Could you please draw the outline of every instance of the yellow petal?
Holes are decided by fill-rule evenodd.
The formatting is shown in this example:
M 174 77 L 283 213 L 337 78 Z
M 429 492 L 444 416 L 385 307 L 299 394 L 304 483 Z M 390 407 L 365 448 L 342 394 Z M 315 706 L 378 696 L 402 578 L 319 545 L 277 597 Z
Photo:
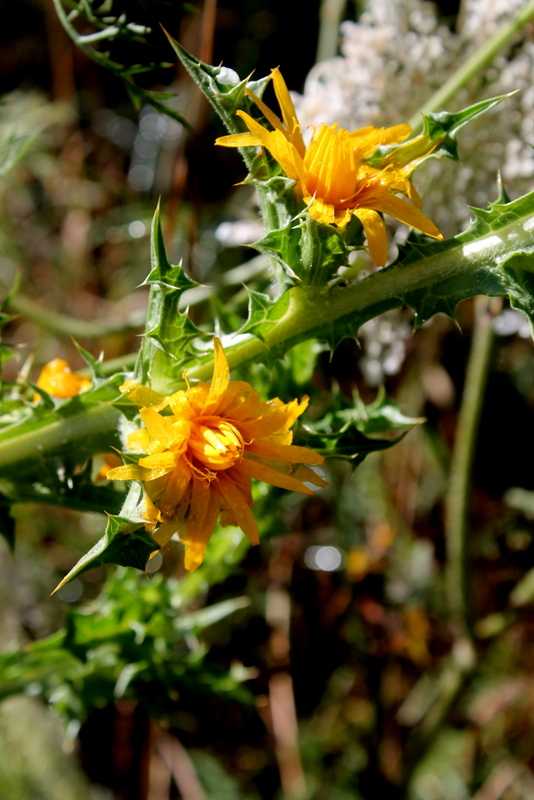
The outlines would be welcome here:
M 156 448 L 169 449 L 181 439 L 180 432 L 174 428 L 172 422 L 172 417 L 164 417 L 160 414 L 151 408 L 140 408 L 140 415 L 147 430 L 150 438 L 150 449 Z
M 287 464 L 304 464 L 319 465 L 324 463 L 324 457 L 312 450 L 305 447 L 290 445 L 283 445 L 263 440 L 256 440 L 246 448 L 246 452 L 270 460 L 280 461 Z
M 138 463 L 142 467 L 149 469 L 157 469 L 169 471 L 173 470 L 176 466 L 177 460 L 180 455 L 172 451 L 167 451 L 165 452 L 151 455 L 141 458 Z
M 306 483 L 310 483 L 315 486 L 323 488 L 327 486 L 328 482 L 316 472 L 308 467 L 301 464 L 294 473 L 294 477 Z
M 156 543 L 160 545 L 160 547 L 165 547 L 171 539 L 174 534 L 177 530 L 177 525 L 175 521 L 170 521 L 163 524 L 154 532 L 153 537 Z
M 276 96 L 281 109 L 284 122 L 287 128 L 291 133 L 291 141 L 296 147 L 300 155 L 303 157 L 306 149 L 302 136 L 295 108 L 286 84 L 279 69 L 276 68 L 271 71 Z
M 368 208 L 356 208 L 353 212 L 361 221 L 367 238 L 370 255 L 375 265 L 381 267 L 386 264 L 388 253 L 388 243 L 386 230 L 383 220 L 377 212 Z
M 265 103 L 250 90 L 246 89 L 246 93 L 259 108 L 270 123 L 272 127 L 284 133 L 284 128 L 282 123 L 278 116 L 268 108 Z
M 232 147 L 261 146 L 261 142 L 252 134 L 248 132 L 241 133 L 233 134 L 217 138 L 214 143 L 221 146 Z
M 241 420 L 258 416 L 262 403 L 258 392 L 248 383 L 244 381 L 231 381 L 222 396 L 217 410 L 219 415 L 227 417 L 232 420 Z
M 243 531 L 249 540 L 254 545 L 259 543 L 259 533 L 256 521 L 244 496 L 234 482 L 225 473 L 221 473 L 218 482 L 218 487 L 227 507 L 236 523 Z
M 381 197 L 377 208 L 384 213 L 388 214 L 401 222 L 434 238 L 440 239 L 444 238 L 432 221 L 418 209 L 407 202 L 393 195 L 389 194 L 387 196 Z
M 150 440 L 147 429 L 144 427 L 129 434 L 127 438 L 127 446 L 130 451 L 139 452 L 146 452 L 146 450 L 149 445 Z
M 401 142 L 408 138 L 411 133 L 411 129 L 410 125 L 404 123 L 386 128 L 364 128 L 350 133 L 350 135 L 358 152 L 358 157 L 362 160 L 372 155 L 376 148 L 383 145 L 394 144 Z
M 143 385 L 133 380 L 128 380 L 119 387 L 122 394 L 123 394 L 134 403 L 143 406 L 147 406 L 158 405 L 164 399 L 162 395 Z
M 324 224 L 330 225 L 334 225 L 336 221 L 336 212 L 334 204 L 324 202 L 318 198 L 308 195 L 304 195 L 304 201 L 308 206 L 308 212 L 311 217 Z
M 419 194 L 412 182 L 408 180 L 406 183 L 406 193 L 408 197 L 413 204 L 417 209 L 422 209 L 422 199 Z
M 212 382 L 209 387 L 209 391 L 202 412 L 204 415 L 213 414 L 219 402 L 229 383 L 229 369 L 226 357 L 220 341 L 216 336 L 214 339 L 214 370 Z
M 272 132 L 268 130 L 250 116 L 250 115 L 243 111 L 239 110 L 237 113 L 244 121 L 253 137 L 259 141 L 262 146 L 268 147 L 268 143 Z
M 220 510 L 220 496 L 213 485 L 201 480 L 195 480 L 191 500 L 188 518 L 184 530 L 180 530 L 180 538 L 185 546 L 184 567 L 189 571 L 196 569 L 202 562 L 205 549 L 215 527 Z
M 282 403 L 277 397 L 263 404 L 262 416 L 254 420 L 246 420 L 239 423 L 239 428 L 245 441 L 250 441 L 286 431 L 293 425 L 295 421 L 304 411 L 308 404 L 308 397 L 304 396 L 300 402 L 296 399 L 286 404 Z
M 243 119 L 251 132 L 271 154 L 278 162 L 288 177 L 295 180 L 300 180 L 304 185 L 306 181 L 306 173 L 303 160 L 294 144 L 292 144 L 281 130 L 276 129 L 272 132 L 267 130 L 255 120 L 244 112 L 238 110 L 238 114 Z
M 129 464 L 111 469 L 107 472 L 106 477 L 109 480 L 143 480 L 145 472 L 144 469 L 136 464 Z
M 299 492 L 308 495 L 312 495 L 313 491 L 306 486 L 299 480 L 289 475 L 281 473 L 265 465 L 252 461 L 243 458 L 235 469 L 239 469 L 242 473 L 256 479 L 270 484 L 277 487 Z
M 164 490 L 157 502 L 163 513 L 168 517 L 173 517 L 181 520 L 186 513 L 189 503 L 192 479 L 192 473 L 190 468 L 183 457 L 179 464 L 172 472 L 168 473 Z
M 75 396 L 81 392 L 91 388 L 92 384 L 88 378 L 79 373 L 73 373 L 65 360 L 56 358 L 44 366 L 37 381 L 37 386 L 58 399 L 66 399 Z M 39 395 L 36 395 L 36 399 L 39 399 Z

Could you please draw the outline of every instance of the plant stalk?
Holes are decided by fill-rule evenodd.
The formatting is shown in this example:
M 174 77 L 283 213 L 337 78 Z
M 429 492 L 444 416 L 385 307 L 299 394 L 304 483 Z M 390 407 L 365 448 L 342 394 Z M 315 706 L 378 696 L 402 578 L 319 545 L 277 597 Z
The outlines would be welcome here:
M 469 527 L 469 502 L 471 491 L 471 476 L 481 412 L 490 363 L 494 335 L 487 297 L 478 297 L 475 301 L 475 326 L 452 457 L 449 484 L 445 502 L 445 531 L 447 555 L 445 574 L 447 598 L 451 618 L 458 632 L 467 637 L 471 637 L 472 622 L 467 584 L 468 561 L 467 538 Z
M 421 115 L 442 110 L 469 81 L 488 66 L 497 53 L 503 48 L 524 25 L 534 17 L 534 0 L 529 0 L 507 23 L 500 26 L 492 36 L 456 70 L 437 92 L 424 104 L 412 118 L 409 123 L 412 127 L 413 135 L 419 134 L 423 129 L 423 120 Z
M 109 431 L 109 444 L 115 443 L 118 420 L 119 421 L 120 412 L 108 403 L 102 403 L 77 414 L 47 422 L 43 421 L 42 425 L 30 431 L 16 435 L 16 427 L 4 428 L 0 433 L 0 473 L 12 474 L 13 468 L 27 462 L 38 462 L 65 449 L 66 445 L 83 450 L 84 442 L 97 434 L 101 436 Z M 87 454 L 91 452 L 90 447 Z
M 516 216 L 496 231 L 492 231 L 466 244 L 461 240 L 455 245 L 400 267 L 390 267 L 372 274 L 354 285 L 334 289 L 296 286 L 285 293 L 274 308 L 279 318 L 270 320 L 271 327 L 266 326 L 262 340 L 255 336 L 247 336 L 235 344 L 224 344 L 230 368 L 234 369 L 264 359 L 268 361 L 282 356 L 297 343 L 319 336 L 328 336 L 335 325 L 341 321 L 352 324 L 354 332 L 367 320 L 384 311 L 405 305 L 405 296 L 414 290 L 427 288 L 430 292 L 435 284 L 445 280 L 461 277 L 464 281 L 468 274 L 478 271 L 481 264 L 497 263 L 511 253 L 531 245 L 532 234 L 530 216 Z M 90 414 L 94 431 L 99 430 L 98 413 L 92 410 L 23 435 L 23 449 L 19 450 L 15 428 L 0 433 L 0 468 L 22 461 L 21 452 L 28 454 L 33 447 L 34 458 L 54 450 L 55 434 L 48 429 L 59 424 L 65 445 L 66 437 L 73 442 L 82 435 L 77 426 L 83 430 L 86 416 Z M 211 380 L 213 373 L 213 358 L 211 354 L 187 369 L 188 380 Z M 101 424 L 112 427 L 111 415 L 119 413 L 105 404 Z M 181 384 L 174 381 L 167 387 L 160 387 L 160 391 L 175 391 Z M 505 294 L 507 289 L 503 286 L 499 293 Z M 344 325 L 340 335 L 346 335 Z

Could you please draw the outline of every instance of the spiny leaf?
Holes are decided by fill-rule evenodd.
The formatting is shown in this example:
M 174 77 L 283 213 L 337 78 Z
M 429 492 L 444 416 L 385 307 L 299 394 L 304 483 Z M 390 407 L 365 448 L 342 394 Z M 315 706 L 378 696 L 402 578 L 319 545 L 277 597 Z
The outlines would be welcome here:
M 248 319 L 238 332 L 241 334 L 249 332 L 259 336 L 259 338 L 263 338 L 262 328 L 265 331 L 265 325 L 273 325 L 274 321 L 269 320 L 269 313 L 274 304 L 273 300 L 267 295 L 247 288 L 249 298 Z
M 98 359 L 94 358 L 91 353 L 82 347 L 73 338 L 73 342 L 77 350 L 89 366 L 93 380 L 98 379 L 105 379 L 102 370 L 103 352 Z
M 340 267 L 348 265 L 349 251 L 342 235 L 333 227 L 316 221 L 306 214 L 303 221 L 300 252 L 303 268 L 300 276 L 306 284 L 324 286 L 335 276 Z
M 261 96 L 270 78 L 255 81 L 250 83 L 246 80 L 239 81 L 230 80 L 230 71 L 223 67 L 214 67 L 204 63 L 195 57 L 186 50 L 166 32 L 169 42 L 182 63 L 198 86 L 205 95 L 226 126 L 230 133 L 240 132 L 245 129 L 243 124 L 236 114 L 237 109 L 248 109 L 248 102 L 244 95 L 247 84 L 257 96 Z
M 424 123 L 424 131 L 421 135 L 400 144 L 387 145 L 378 147 L 370 158 L 366 160 L 368 164 L 379 168 L 391 163 L 406 165 L 413 161 L 417 161 L 417 165 L 422 164 L 427 158 L 438 157 L 446 157 L 458 161 L 456 136 L 460 129 L 498 104 L 509 95 L 503 95 L 482 101 L 458 112 L 434 112 L 423 115 Z M 430 143 L 435 143 L 432 151 L 428 153 Z
M 302 265 L 299 258 L 301 233 L 299 227 L 295 225 L 294 221 L 290 220 L 284 227 L 269 231 L 264 237 L 253 244 L 253 247 L 261 253 L 275 259 L 277 263 L 281 266 L 284 272 L 286 282 L 297 283 L 299 279 L 299 275 L 302 271 Z
M 388 449 L 401 440 L 410 428 L 424 421 L 420 418 L 411 418 L 403 414 L 398 406 L 381 391 L 374 403 L 366 406 L 357 395 L 351 404 L 340 392 L 336 395 L 330 409 L 326 410 L 317 421 L 297 430 L 296 440 L 330 458 L 341 458 L 349 460 L 355 469 L 369 453 Z M 370 438 L 369 434 L 386 433 L 403 429 L 403 434 L 394 438 Z
M 119 517 L 110 515 L 104 535 L 77 563 L 55 589 L 54 593 L 74 578 L 92 568 L 108 564 L 113 564 L 126 567 L 131 566 L 143 571 L 151 554 L 159 548 L 150 534 L 145 531 L 142 516 L 144 491 L 140 485 L 134 482 L 131 486 Z
M 189 123 L 180 114 L 177 110 L 159 101 L 173 96 L 168 93 L 154 92 L 143 88 L 134 82 L 132 76 L 138 72 L 153 69 L 165 68 L 168 64 L 162 63 L 140 68 L 136 66 L 128 67 L 113 61 L 104 50 L 93 47 L 94 43 L 118 38 L 146 44 L 145 35 L 151 31 L 146 26 L 127 21 L 125 13 L 115 18 L 110 26 L 107 16 L 110 4 L 107 0 L 95 10 L 90 0 L 69 1 L 61 0 L 53 0 L 56 12 L 63 27 L 71 39 L 85 54 L 99 65 L 114 74 L 124 85 L 134 106 L 139 111 L 144 104 L 149 104 L 156 110 L 171 117 L 191 131 Z M 98 30 L 85 36 L 79 33 L 73 23 L 75 19 L 85 20 Z
M 187 276 L 181 265 L 173 265 L 169 262 L 166 251 L 161 224 L 160 213 L 160 206 L 158 202 L 153 218 L 151 229 L 151 270 L 143 285 L 157 284 L 170 289 L 174 289 L 183 290 L 199 286 L 200 285 Z
M 532 234 L 534 227 L 534 192 L 510 203 L 493 203 L 486 209 L 472 209 L 475 217 L 470 228 L 452 239 L 441 242 L 431 242 L 421 235 L 418 242 L 408 242 L 396 263 L 360 282 L 359 289 L 364 292 L 367 285 L 394 275 L 394 270 L 416 270 L 418 265 L 424 265 L 425 272 L 417 277 L 418 287 L 384 299 L 375 305 L 371 305 L 360 313 L 353 313 L 330 324 L 321 332 L 333 349 L 344 335 L 356 337 L 359 328 L 363 322 L 389 309 L 405 305 L 415 309 L 415 329 L 440 311 L 455 319 L 455 309 L 459 302 L 475 295 L 508 296 L 512 306 L 524 312 L 532 323 L 534 319 L 534 242 Z
M 445 111 L 437 112 L 433 112 L 423 115 L 425 128 L 425 132 L 433 142 L 436 139 L 448 137 L 455 137 L 458 131 L 467 124 L 497 105 L 510 95 L 506 94 L 484 100 L 470 106 L 458 112 L 449 112 Z
M 150 288 L 145 334 L 135 368 L 135 378 L 143 383 L 149 381 L 155 385 L 167 380 L 174 375 L 179 375 L 182 365 L 193 353 L 190 347 L 191 340 L 203 335 L 190 319 L 186 311 L 180 311 L 180 302 L 183 292 L 199 285 L 187 276 L 181 265 L 172 265 L 168 259 L 164 243 L 158 206 L 153 218 L 151 234 L 151 270 L 145 282 Z

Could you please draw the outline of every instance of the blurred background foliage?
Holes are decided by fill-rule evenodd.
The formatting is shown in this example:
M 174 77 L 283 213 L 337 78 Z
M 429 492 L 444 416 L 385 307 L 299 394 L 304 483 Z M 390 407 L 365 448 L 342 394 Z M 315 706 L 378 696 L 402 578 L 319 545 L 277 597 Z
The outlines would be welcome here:
M 262 545 L 252 549 L 238 530 L 221 528 L 212 539 L 202 568 L 185 576 L 178 546 L 150 561 L 146 576 L 123 569 L 90 571 L 50 598 L 51 589 L 103 532 L 104 517 L 32 504 L 16 505 L 17 541 L 15 555 L 0 541 L 0 798 L 8 800 L 169 800 L 264 800 L 404 798 L 411 800 L 519 800 L 534 797 L 533 597 L 534 581 L 534 476 L 528 457 L 534 443 L 534 356 L 528 330 L 519 314 L 506 307 L 495 314 L 493 350 L 477 443 L 469 523 L 469 579 L 476 641 L 475 654 L 449 622 L 444 587 L 444 504 L 474 320 L 473 302 L 459 307 L 459 328 L 441 314 L 409 338 L 410 314 L 383 317 L 365 329 L 366 363 L 356 343 L 345 339 L 331 360 L 320 344 L 302 344 L 271 371 L 251 368 L 246 375 L 264 394 L 311 396 L 311 418 L 319 421 L 332 396 L 376 400 L 376 372 L 405 415 L 427 418 L 392 449 L 370 455 L 355 471 L 342 459 L 327 464 L 329 487 L 307 499 L 260 485 L 255 490 Z M 150 29 L 139 41 L 119 38 L 105 45 L 113 62 L 130 66 L 149 60 L 156 68 L 134 76 L 142 90 L 172 92 L 169 103 L 192 124 L 194 135 L 144 103 L 137 113 L 121 79 L 97 65 L 69 42 L 50 1 L 18 0 L 9 7 L 10 24 L 3 27 L 0 72 L 0 266 L 6 292 L 19 274 L 21 288 L 9 306 L 12 317 L 3 337 L 16 353 L 2 371 L 6 387 L 23 367 L 34 381 L 43 363 L 62 355 L 78 370 L 84 365 L 68 334 L 94 355 L 128 362 L 144 320 L 146 290 L 137 288 L 148 272 L 150 222 L 158 196 L 162 198 L 168 254 L 204 287 L 191 297 L 191 316 L 200 325 L 216 312 L 225 331 L 235 330 L 246 316 L 248 298 L 242 282 L 264 292 L 271 282 L 264 261 L 239 243 L 259 238 L 254 200 L 246 186 L 236 186 L 245 173 L 237 155 L 212 143 L 223 130 L 176 65 L 159 24 L 196 55 L 258 78 L 280 63 L 288 86 L 300 91 L 328 26 L 328 12 L 336 3 L 226 0 L 210 4 L 133 0 L 110 9 Z M 341 18 L 357 19 L 360 3 L 337 4 L 333 56 Z M 440 2 L 443 22 L 454 27 L 458 4 Z

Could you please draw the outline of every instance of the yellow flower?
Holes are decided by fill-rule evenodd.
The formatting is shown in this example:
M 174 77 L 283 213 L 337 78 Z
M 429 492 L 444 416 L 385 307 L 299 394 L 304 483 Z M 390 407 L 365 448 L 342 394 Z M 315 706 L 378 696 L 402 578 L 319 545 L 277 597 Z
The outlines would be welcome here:
M 303 465 L 320 465 L 324 458 L 308 448 L 291 445 L 292 435 L 289 429 L 308 405 L 308 397 L 285 404 L 277 398 L 263 403 L 256 390 L 245 381 L 229 381 L 229 368 L 220 340 L 214 339 L 215 361 L 213 379 L 209 385 L 203 382 L 165 397 L 142 385 L 128 380 L 120 389 L 131 400 L 141 406 L 140 413 L 144 426 L 129 437 L 128 444 L 131 449 L 146 453 L 136 465 L 127 465 L 113 469 L 106 476 L 113 480 L 140 480 L 144 483 L 146 529 L 154 533 L 154 540 L 164 547 L 176 531 L 185 546 L 185 568 L 192 571 L 202 563 L 204 551 L 220 515 L 222 525 L 237 525 L 254 545 L 259 542 L 258 527 L 252 511 L 251 478 L 261 480 L 276 486 L 310 495 L 314 492 L 303 481 L 318 486 L 327 485 L 314 471 Z
M 373 167 L 365 162 L 379 146 L 402 142 L 410 136 L 411 128 L 406 124 L 385 128 L 366 127 L 352 132 L 333 126 L 322 124 L 315 128 L 310 143 L 305 146 L 294 106 L 279 69 L 273 69 L 272 74 L 275 91 L 282 113 L 282 121 L 252 92 L 247 91 L 274 129 L 270 131 L 243 111 L 236 112 L 244 121 L 250 131 L 218 138 L 216 144 L 233 147 L 264 146 L 278 162 L 287 176 L 295 181 L 311 216 L 319 221 L 343 229 L 354 215 L 361 221 L 367 238 L 371 257 L 378 267 L 386 264 L 388 249 L 386 230 L 379 212 L 385 213 L 410 226 L 434 238 L 443 238 L 436 227 L 421 211 L 421 200 L 409 177 L 417 162 L 436 146 L 429 141 L 418 143 L 416 158 L 409 164 L 395 162 L 394 155 L 384 168 Z M 398 197 L 399 193 L 408 198 L 412 203 Z
M 92 383 L 88 378 L 79 373 L 73 373 L 65 360 L 57 358 L 45 365 L 41 372 L 36 385 L 47 392 L 54 397 L 64 399 L 72 397 L 92 387 Z M 40 397 L 37 393 L 35 399 Z

